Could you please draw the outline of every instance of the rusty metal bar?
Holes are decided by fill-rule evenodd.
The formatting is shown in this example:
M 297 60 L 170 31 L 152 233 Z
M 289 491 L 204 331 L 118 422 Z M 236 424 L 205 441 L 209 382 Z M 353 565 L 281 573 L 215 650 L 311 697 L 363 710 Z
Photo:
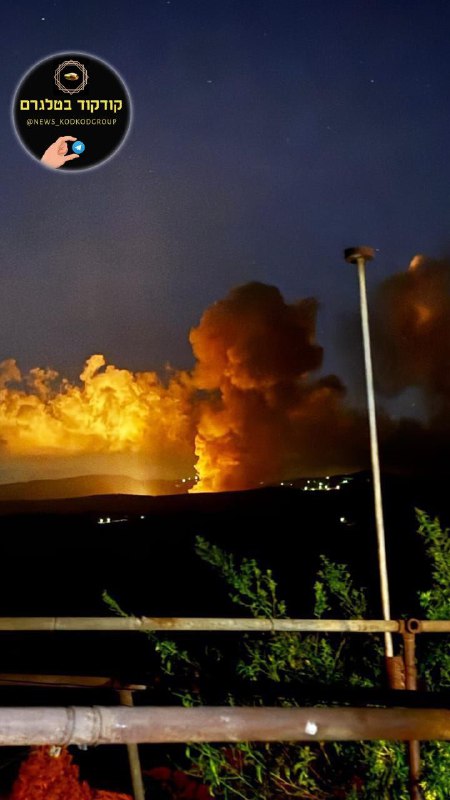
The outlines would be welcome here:
M 420 622 L 420 630 L 416 631 L 419 633 L 450 633 L 450 620 L 424 620 Z
M 405 689 L 415 691 L 417 688 L 417 670 L 415 658 L 415 634 L 405 631 L 403 634 L 405 670 Z
M 403 657 L 400 655 L 385 658 L 385 664 L 388 681 L 388 685 L 391 690 L 406 690 L 405 679 L 405 669 Z
M 404 685 L 400 691 L 389 688 L 365 688 L 325 686 L 315 683 L 307 687 L 308 705 L 324 705 L 337 706 L 341 704 L 362 707 L 443 708 L 450 710 L 450 691 L 433 692 L 425 691 L 405 691 Z M 118 692 L 122 689 L 134 692 L 146 690 L 149 686 L 138 684 L 122 684 L 118 681 L 102 678 L 87 682 L 81 678 L 79 682 L 76 677 L 69 676 L 11 675 L 0 674 L 0 691 L 4 688 L 72 690 L 79 689 L 113 690 Z M 266 697 L 266 704 L 270 705 L 277 702 L 280 692 L 280 686 L 265 679 L 252 682 L 253 695 Z M 205 689 L 207 696 L 206 702 L 213 705 L 220 694 L 220 685 L 209 678 L 203 683 L 200 676 L 199 685 L 201 690 Z M 297 696 L 304 688 L 301 681 L 290 684 L 300 703 L 304 695 Z M 234 679 L 235 688 L 238 693 L 243 689 L 248 690 L 248 685 L 244 680 Z
M 395 620 L 342 620 L 320 619 L 266 619 L 244 618 L 180 618 L 130 617 L 124 618 L 112 617 L 0 617 L 0 631 L 146 631 L 196 631 L 241 632 L 245 631 L 264 632 L 318 632 L 383 633 L 387 631 L 397 634 L 400 630 L 400 622 Z M 450 632 L 450 620 L 447 624 Z
M 110 689 L 131 691 L 145 690 L 148 686 L 141 684 L 124 684 L 113 678 L 93 676 L 52 675 L 38 674 L 0 673 L 0 686 L 33 687 L 43 688 L 82 689 L 88 688 L 97 689 Z
M 125 617 L 0 617 L 0 632 L 48 631 L 53 632 L 88 631 L 104 631 L 108 632 L 135 631 L 226 632 L 307 632 L 340 633 L 402 633 L 405 624 L 405 620 L 378 620 L 356 619 L 349 620 L 335 619 L 289 619 L 220 618 L 194 617 L 190 618 L 176 617 Z M 416 627 L 414 633 L 450 633 L 450 620 L 408 620 L 407 624 L 413 623 Z
M 415 632 L 417 620 L 408 620 L 405 625 L 405 628 L 402 634 L 404 646 L 405 682 L 405 686 L 406 690 L 417 691 L 417 672 L 415 650 Z M 416 739 L 408 741 L 409 769 L 409 780 L 410 796 L 411 800 L 422 800 L 423 796 L 419 785 L 421 768 L 420 747 L 420 742 Z
M 139 756 L 138 745 L 135 743 L 128 743 L 127 748 L 131 779 L 133 788 L 134 800 L 145 800 L 145 791 L 143 782 L 141 765 Z M 120 702 L 122 706 L 132 708 L 134 707 L 132 691 L 126 690 L 120 690 L 119 693 Z
M 65 708 L 0 708 L 0 746 L 49 745 L 86 745 L 109 744 L 261 741 L 336 741 L 387 740 L 450 740 L 450 710 L 398 708 L 391 709 L 335 707 L 330 708 L 228 707 L 197 707 L 193 708 L 173 707 L 72 707 Z

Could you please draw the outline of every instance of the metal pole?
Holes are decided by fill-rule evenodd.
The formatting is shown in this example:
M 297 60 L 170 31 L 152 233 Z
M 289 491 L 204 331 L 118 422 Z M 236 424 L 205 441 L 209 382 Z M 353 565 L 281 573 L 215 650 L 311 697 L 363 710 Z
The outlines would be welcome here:
M 269 631 L 290 632 L 339 632 L 382 633 L 387 630 L 394 632 L 400 632 L 399 622 L 395 620 L 374 620 L 284 619 L 226 618 L 129 617 L 125 618 L 111 617 L 16 617 L 10 618 L 0 617 L 0 631 L 94 631 L 98 632 L 175 631 L 193 632 L 198 631 L 238 632 L 246 631 L 261 632 Z M 450 631 L 450 621 L 442 623 Z
M 134 796 L 134 800 L 145 800 L 145 791 L 142 777 L 142 773 L 138 748 L 137 743 L 128 743 L 127 748 L 133 792 Z M 120 690 L 119 693 L 120 702 L 122 706 L 134 708 L 132 691 L 126 690 Z
M 400 623 L 396 620 L 375 620 L 357 619 L 349 620 L 317 619 L 260 619 L 239 617 L 235 618 L 207 618 L 200 617 L 176 618 L 132 617 L 122 618 L 112 617 L 0 617 L 0 631 L 46 631 L 59 632 L 66 631 L 107 632 L 165 631 L 178 632 L 244 632 L 322 632 L 369 633 L 400 632 Z M 421 621 L 421 631 L 450 632 L 450 621 Z
M 417 672 L 415 650 L 415 625 L 410 629 L 408 621 L 403 632 L 405 673 L 405 689 L 415 691 L 417 690 Z M 410 793 L 411 800 L 423 800 L 423 796 L 419 785 L 421 764 L 420 761 L 420 742 L 415 739 L 408 742 L 409 763 Z M 411 621 L 415 623 L 416 619 Z
M 380 740 L 408 741 L 413 739 L 450 741 L 450 710 L 430 708 L 384 708 L 324 707 L 294 708 L 266 707 L 146 707 L 96 706 L 59 708 L 44 707 L 22 708 L 0 708 L 0 746 L 50 745 L 65 746 L 72 744 L 92 746 L 99 744 L 217 742 L 343 741 Z
M 367 396 L 370 432 L 371 463 L 372 467 L 375 515 L 378 549 L 378 558 L 383 616 L 385 620 L 390 620 L 390 603 L 386 553 L 379 457 L 377 427 L 370 339 L 365 270 L 366 261 L 373 259 L 374 253 L 372 248 L 364 247 L 345 249 L 345 258 L 350 263 L 357 264 L 359 281 L 361 317 L 364 351 Z M 393 644 L 391 632 L 385 632 L 385 653 L 387 658 L 393 658 Z
M 139 631 L 204 632 L 297 632 L 394 633 L 401 633 L 401 623 L 397 620 L 378 620 L 356 619 L 349 620 L 329 619 L 300 619 L 294 618 L 272 619 L 238 618 L 174 617 L 131 617 L 125 618 L 107 617 L 0 617 L 0 632 L 27 632 L 31 631 L 72 632 L 76 631 L 95 632 L 135 632 Z M 417 625 L 415 633 L 450 633 L 450 620 L 414 620 Z

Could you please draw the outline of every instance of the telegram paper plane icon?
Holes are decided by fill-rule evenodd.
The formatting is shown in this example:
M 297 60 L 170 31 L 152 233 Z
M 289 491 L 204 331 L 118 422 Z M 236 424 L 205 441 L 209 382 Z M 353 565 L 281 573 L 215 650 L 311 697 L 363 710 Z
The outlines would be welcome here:
M 78 140 L 72 144 L 72 149 L 75 154 L 80 154 L 84 152 L 85 148 L 85 144 L 82 142 Z

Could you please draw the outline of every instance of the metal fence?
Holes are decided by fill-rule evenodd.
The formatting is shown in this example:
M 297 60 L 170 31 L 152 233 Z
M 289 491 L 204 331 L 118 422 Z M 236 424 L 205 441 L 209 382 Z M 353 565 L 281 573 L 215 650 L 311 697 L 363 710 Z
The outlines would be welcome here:
M 388 708 L 365 708 L 344 706 L 296 708 L 262 707 L 133 707 L 132 692 L 144 686 L 118 687 L 106 679 L 85 679 L 83 684 L 98 688 L 98 681 L 119 690 L 121 707 L 82 707 L 0 708 L 0 745 L 64 745 L 127 744 L 135 799 L 143 800 L 144 794 L 137 745 L 143 743 L 269 741 L 352 741 L 386 739 L 409 742 L 410 796 L 415 800 L 421 797 L 419 786 L 420 770 L 419 740 L 450 740 L 450 709 L 428 706 L 409 708 L 397 701 L 402 692 L 394 691 L 396 704 Z M 403 656 L 386 656 L 386 662 L 390 689 L 415 691 L 417 687 L 415 645 L 416 635 L 450 633 L 450 620 L 370 620 L 215 618 L 160 618 L 143 616 L 122 618 L 108 617 L 0 617 L 0 631 L 14 631 L 157 632 L 201 632 L 308 633 L 397 634 L 403 639 Z M 67 685 L 68 678 L 53 676 L 53 681 L 37 676 L 0 676 L 0 684 L 19 685 Z M 421 692 L 421 701 L 428 696 Z

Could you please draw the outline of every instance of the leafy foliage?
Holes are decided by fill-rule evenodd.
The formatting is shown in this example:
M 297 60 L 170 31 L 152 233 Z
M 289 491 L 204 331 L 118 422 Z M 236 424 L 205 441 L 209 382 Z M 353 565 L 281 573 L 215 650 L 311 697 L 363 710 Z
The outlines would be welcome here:
M 230 748 L 211 745 L 191 745 L 187 753 L 192 763 L 191 771 L 208 783 L 216 796 L 222 799 L 269 800 L 287 797 L 316 798 L 396 798 L 400 800 L 409 796 L 401 786 L 407 784 L 407 767 L 403 747 L 394 743 L 315 743 L 306 745 L 301 743 L 239 743 Z M 383 651 L 377 637 L 365 637 L 356 654 L 347 635 L 273 633 L 265 637 L 243 636 L 244 654 L 237 666 L 238 674 L 252 682 L 264 680 L 292 687 L 290 697 L 280 692 L 279 703 L 290 706 L 298 704 L 293 694 L 300 681 L 303 686 L 309 684 L 341 685 L 345 681 L 358 686 L 376 686 L 380 681 Z M 276 583 L 270 570 L 263 571 L 254 560 L 244 559 L 238 565 L 233 556 L 202 540 L 197 540 L 197 551 L 202 559 L 218 570 L 230 588 L 230 597 L 240 607 L 249 608 L 259 616 L 274 617 L 287 616 L 286 603 L 278 599 Z M 320 617 L 328 612 L 360 619 L 367 611 L 367 602 L 364 591 L 355 587 L 347 567 L 323 557 L 314 587 L 315 597 L 314 615 Z M 360 674 L 362 662 L 366 674 Z
M 280 743 L 191 744 L 186 748 L 187 771 L 208 785 L 213 796 L 221 800 L 280 800 L 291 797 L 307 800 L 408 800 L 408 769 L 405 745 L 395 742 Z M 383 649 L 381 639 L 375 635 L 358 637 L 334 634 L 272 633 L 262 635 L 249 634 L 240 637 L 240 650 L 234 663 L 230 651 L 217 655 L 217 659 L 226 662 L 229 674 L 236 673 L 248 691 L 243 701 L 232 694 L 227 698 L 230 704 L 268 704 L 260 685 L 273 687 L 280 705 L 293 706 L 298 704 L 299 692 L 316 685 L 375 688 L 380 685 L 383 675 Z M 226 583 L 232 602 L 257 618 L 284 618 L 288 613 L 285 601 L 278 597 L 278 587 L 271 570 L 262 568 L 254 559 L 244 558 L 238 563 L 234 556 L 199 536 L 196 542 L 196 553 L 216 571 Z M 347 566 L 333 562 L 322 556 L 314 587 L 314 614 L 318 619 L 327 614 L 342 618 L 364 618 L 369 610 L 366 592 L 355 586 Z M 450 546 L 448 532 L 441 529 L 439 522 L 418 511 L 419 532 L 431 563 L 433 583 L 431 588 L 420 592 L 419 597 L 424 613 L 431 619 L 450 618 Z M 425 800 L 443 800 L 450 797 L 450 744 L 442 742 L 432 742 L 422 746 L 423 768 L 422 790 Z M 178 680 L 181 675 L 200 675 L 208 664 L 208 648 L 197 660 L 178 647 L 176 641 L 148 632 L 159 658 L 163 673 Z M 435 689 L 450 685 L 450 656 L 447 637 L 438 636 L 424 645 L 420 660 L 421 675 L 428 688 Z M 186 706 L 206 702 L 198 691 L 193 692 L 175 683 L 171 691 Z M 106 594 L 104 598 L 113 613 L 122 615 L 126 613 Z
M 197 664 L 186 650 L 180 649 L 176 642 L 163 635 L 157 635 L 153 630 L 142 629 L 154 646 L 155 653 L 159 655 L 160 666 L 163 673 L 169 676 L 175 675 L 175 668 L 183 669 L 187 666 L 193 668 Z M 102 592 L 102 599 L 108 607 L 116 616 L 123 617 L 132 617 L 135 615 L 130 614 L 123 610 L 117 601 L 105 590 Z
M 133 617 L 133 615 L 129 614 L 122 609 L 117 601 L 105 590 L 104 590 L 102 594 L 102 598 L 103 602 L 107 605 L 111 612 L 117 616 L 125 618 Z
M 234 556 L 225 552 L 216 545 L 208 543 L 203 537 L 199 536 L 196 539 L 196 552 L 202 560 L 209 564 L 218 571 L 230 588 L 229 596 L 233 602 L 250 611 L 254 617 L 268 617 L 277 618 L 286 616 L 286 604 L 278 599 L 276 595 L 277 585 L 270 569 L 263 571 L 254 559 L 243 558 L 238 568 L 236 566 Z
M 450 619 L 450 529 L 443 530 L 437 518 L 433 520 L 422 511 L 416 509 L 417 518 L 419 523 L 418 531 L 425 541 L 425 548 L 432 567 L 432 587 L 427 591 L 420 591 L 419 598 L 422 607 L 428 619 Z
M 320 618 L 327 611 L 337 610 L 347 618 L 364 618 L 367 612 L 367 600 L 364 590 L 353 587 L 353 581 L 346 565 L 333 562 L 324 556 L 321 556 L 321 568 L 317 574 L 317 579 L 314 586 L 315 596 L 315 615 Z
M 448 529 L 442 530 L 438 519 L 432 519 L 422 511 L 416 510 L 419 526 L 419 533 L 424 539 L 426 552 L 431 565 L 432 585 L 430 589 L 419 592 L 419 600 L 426 619 L 450 619 L 450 538 Z M 450 688 L 450 658 L 449 637 L 445 635 L 438 635 L 424 641 L 422 657 L 419 662 L 419 670 L 429 689 L 436 691 L 443 688 Z
M 424 540 L 426 552 L 431 566 L 432 584 L 430 589 L 419 591 L 419 600 L 426 619 L 450 619 L 450 529 L 442 529 L 438 519 L 432 519 L 423 511 L 415 509 L 419 525 L 418 531 Z M 418 665 L 420 675 L 429 690 L 437 691 L 450 688 L 450 658 L 449 635 L 434 636 L 424 637 Z M 424 765 L 422 786 L 426 789 L 426 800 L 445 800 L 450 797 L 450 743 L 436 741 L 422 745 L 422 753 Z

